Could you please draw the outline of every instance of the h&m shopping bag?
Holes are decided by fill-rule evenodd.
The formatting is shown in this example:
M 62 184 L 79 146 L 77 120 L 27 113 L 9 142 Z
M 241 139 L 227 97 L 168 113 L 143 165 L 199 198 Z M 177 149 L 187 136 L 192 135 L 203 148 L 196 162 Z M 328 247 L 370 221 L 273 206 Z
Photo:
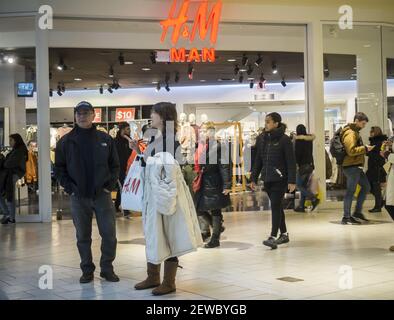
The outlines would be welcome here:
M 132 164 L 129 170 L 123 186 L 121 197 L 121 206 L 123 210 L 128 210 L 136 212 L 142 212 L 143 204 L 144 177 L 144 169 L 141 164 L 140 160 L 136 158 Z

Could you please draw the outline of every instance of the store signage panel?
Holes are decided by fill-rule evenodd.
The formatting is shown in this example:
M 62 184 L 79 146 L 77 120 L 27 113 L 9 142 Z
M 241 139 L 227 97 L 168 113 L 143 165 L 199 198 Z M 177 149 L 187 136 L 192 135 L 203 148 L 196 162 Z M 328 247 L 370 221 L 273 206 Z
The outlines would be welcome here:
M 135 108 L 116 108 L 116 121 L 122 122 L 123 121 L 131 121 L 135 119 Z
M 221 0 L 216 1 L 210 6 L 211 1 L 205 0 L 197 1 L 184 0 L 178 7 L 178 0 L 173 0 L 173 2 L 167 19 L 160 22 L 163 30 L 161 38 L 162 43 L 165 41 L 170 27 L 172 27 L 171 41 L 173 46 L 170 50 L 170 62 L 215 62 L 215 50 L 213 47 L 207 48 L 199 48 L 193 47 L 188 51 L 184 48 L 177 48 L 176 46 L 180 38 L 188 40 L 192 45 L 194 42 L 198 33 L 200 41 L 205 41 L 208 35 L 211 46 L 215 46 L 217 39 L 220 19 L 223 5 Z M 195 17 L 191 17 L 189 13 L 191 2 L 198 5 Z M 178 14 L 176 12 L 178 8 Z
M 102 109 L 100 108 L 94 108 L 95 116 L 93 123 L 94 121 L 94 123 L 98 123 L 102 122 Z

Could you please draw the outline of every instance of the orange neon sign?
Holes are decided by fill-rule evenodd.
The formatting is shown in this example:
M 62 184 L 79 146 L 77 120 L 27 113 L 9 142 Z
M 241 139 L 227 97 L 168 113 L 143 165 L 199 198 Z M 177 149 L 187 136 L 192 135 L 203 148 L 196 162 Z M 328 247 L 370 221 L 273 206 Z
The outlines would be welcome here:
M 194 42 L 198 32 L 200 40 L 204 41 L 209 33 L 209 40 L 212 45 L 216 44 L 217 39 L 222 8 L 222 0 L 217 0 L 209 12 L 208 0 L 201 0 L 198 7 L 191 27 L 186 24 L 191 19 L 188 15 L 190 7 L 190 0 L 184 0 L 180 7 L 177 17 L 175 16 L 178 2 L 178 0 L 173 0 L 173 2 L 167 19 L 160 22 L 163 30 L 161 38 L 162 43 L 165 41 L 170 27 L 173 28 L 171 37 L 171 41 L 174 46 L 177 44 L 180 38 L 187 39 L 192 43 Z M 170 48 L 170 56 L 171 62 L 215 62 L 215 48 L 203 48 L 200 54 L 197 48 L 192 48 L 187 55 L 184 48 L 179 49 L 175 48 Z

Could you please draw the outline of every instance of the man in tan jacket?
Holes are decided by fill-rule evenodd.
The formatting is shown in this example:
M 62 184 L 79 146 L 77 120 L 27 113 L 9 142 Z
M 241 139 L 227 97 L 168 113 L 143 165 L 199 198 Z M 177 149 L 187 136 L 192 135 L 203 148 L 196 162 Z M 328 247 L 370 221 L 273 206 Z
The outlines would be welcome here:
M 365 173 L 364 170 L 365 157 L 366 153 L 372 150 L 374 146 L 365 146 L 360 135 L 360 131 L 366 126 L 369 120 L 367 116 L 362 112 L 358 112 L 354 118 L 354 123 L 347 124 L 342 131 L 341 138 L 346 151 L 346 155 L 342 164 L 344 173 L 347 179 L 347 189 L 344 201 L 344 216 L 342 220 L 342 224 L 360 224 L 358 219 L 368 221 L 364 216 L 362 212 L 363 204 L 370 189 L 370 185 Z M 351 214 L 351 210 L 353 198 L 358 184 L 361 188 L 357 198 L 356 208 L 352 217 Z

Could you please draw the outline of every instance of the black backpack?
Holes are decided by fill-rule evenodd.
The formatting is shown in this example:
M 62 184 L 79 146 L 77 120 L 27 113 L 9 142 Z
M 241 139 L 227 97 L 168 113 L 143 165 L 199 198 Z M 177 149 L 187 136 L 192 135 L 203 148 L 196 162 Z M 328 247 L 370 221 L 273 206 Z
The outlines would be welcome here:
M 342 128 L 339 128 L 335 133 L 333 138 L 331 139 L 330 144 L 330 152 L 332 156 L 336 159 L 337 165 L 342 165 L 346 155 L 346 150 L 342 142 L 341 135 L 342 137 Z

